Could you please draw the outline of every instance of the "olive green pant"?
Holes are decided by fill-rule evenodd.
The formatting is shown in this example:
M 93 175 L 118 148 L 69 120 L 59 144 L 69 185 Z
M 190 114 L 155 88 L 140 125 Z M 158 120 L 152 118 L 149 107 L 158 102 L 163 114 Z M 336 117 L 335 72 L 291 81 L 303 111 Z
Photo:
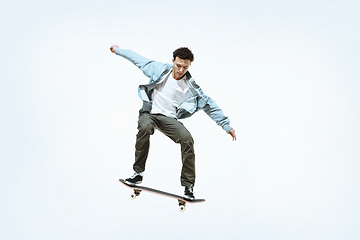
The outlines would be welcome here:
M 195 163 L 194 142 L 190 133 L 181 122 L 173 118 L 158 114 L 140 113 L 138 121 L 138 132 L 136 136 L 135 153 L 135 161 L 133 168 L 135 172 L 141 172 L 145 171 L 145 166 L 149 151 L 150 141 L 150 137 L 154 132 L 156 128 L 175 142 L 181 145 L 182 168 L 181 173 L 181 186 L 194 186 L 195 180 Z

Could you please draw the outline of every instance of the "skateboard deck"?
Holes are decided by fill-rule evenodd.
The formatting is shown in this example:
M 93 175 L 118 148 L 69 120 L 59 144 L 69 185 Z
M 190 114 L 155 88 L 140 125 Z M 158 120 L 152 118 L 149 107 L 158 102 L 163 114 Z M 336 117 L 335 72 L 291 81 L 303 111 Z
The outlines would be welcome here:
M 152 193 L 168 197 L 173 198 L 178 200 L 179 207 L 179 211 L 183 212 L 184 210 L 185 212 L 185 207 L 186 203 L 198 203 L 205 202 L 205 199 L 198 199 L 190 200 L 178 195 L 166 192 L 151 188 L 143 186 L 135 185 L 131 185 L 126 183 L 125 180 L 121 179 L 119 179 L 120 182 L 126 186 L 134 190 L 134 193 L 130 195 L 130 198 L 134 200 L 136 197 L 140 195 L 141 191 L 151 192 Z

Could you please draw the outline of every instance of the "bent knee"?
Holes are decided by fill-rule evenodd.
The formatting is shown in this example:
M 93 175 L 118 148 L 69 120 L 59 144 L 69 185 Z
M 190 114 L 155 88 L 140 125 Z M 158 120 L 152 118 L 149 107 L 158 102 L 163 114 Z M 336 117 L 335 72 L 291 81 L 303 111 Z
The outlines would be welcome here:
M 179 143 L 182 144 L 188 144 L 193 145 L 194 143 L 194 141 L 190 133 L 185 133 L 187 134 L 181 134 L 178 140 Z
M 152 124 L 150 123 L 146 123 L 148 124 L 139 124 L 138 127 L 138 131 L 144 133 L 152 135 L 154 132 L 154 128 Z

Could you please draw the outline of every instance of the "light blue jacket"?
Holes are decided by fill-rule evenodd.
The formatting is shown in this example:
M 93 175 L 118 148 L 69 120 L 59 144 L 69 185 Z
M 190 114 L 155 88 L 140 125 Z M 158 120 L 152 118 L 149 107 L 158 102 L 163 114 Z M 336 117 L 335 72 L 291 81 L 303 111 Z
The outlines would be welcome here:
M 121 56 L 130 61 L 140 69 L 141 69 L 146 76 L 150 78 L 149 84 L 139 85 L 138 92 L 139 96 L 143 101 L 143 106 L 140 112 L 151 112 L 152 105 L 151 96 L 154 89 L 166 79 L 167 75 L 172 73 L 173 64 L 166 64 L 148 59 L 138 54 L 131 50 L 127 50 L 118 48 L 115 52 L 116 54 Z M 232 129 L 229 118 L 225 116 L 223 112 L 213 100 L 202 91 L 188 71 L 187 71 L 186 75 L 189 80 L 190 97 L 177 108 L 176 115 L 177 119 L 183 119 L 191 116 L 199 110 L 204 110 L 204 112 L 228 133 Z

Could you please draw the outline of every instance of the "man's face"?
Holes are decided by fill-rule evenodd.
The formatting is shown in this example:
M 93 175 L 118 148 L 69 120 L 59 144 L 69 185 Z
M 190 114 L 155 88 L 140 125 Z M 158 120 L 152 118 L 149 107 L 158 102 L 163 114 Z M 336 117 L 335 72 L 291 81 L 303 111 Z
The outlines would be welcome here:
M 178 57 L 176 57 L 175 60 L 173 58 L 173 70 L 172 75 L 174 79 L 179 80 L 184 76 L 191 64 L 191 61 L 188 59 L 182 59 Z

